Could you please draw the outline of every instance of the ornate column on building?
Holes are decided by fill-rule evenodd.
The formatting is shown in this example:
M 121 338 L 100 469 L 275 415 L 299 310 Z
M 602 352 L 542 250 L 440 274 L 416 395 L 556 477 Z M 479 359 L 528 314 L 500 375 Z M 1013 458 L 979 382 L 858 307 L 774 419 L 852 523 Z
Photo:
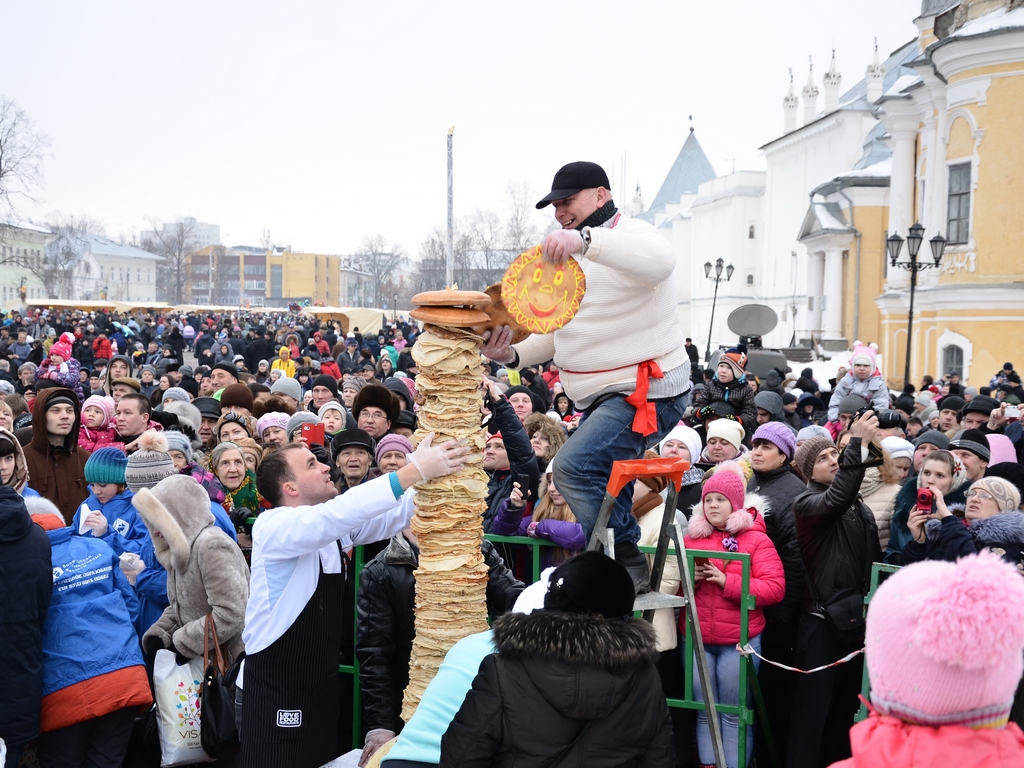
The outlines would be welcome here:
M 822 340 L 827 341 L 835 341 L 844 339 L 842 324 L 842 308 L 843 286 L 842 276 L 843 266 L 843 248 L 830 245 L 824 254 L 824 270 L 823 289 L 824 303 L 822 315 Z

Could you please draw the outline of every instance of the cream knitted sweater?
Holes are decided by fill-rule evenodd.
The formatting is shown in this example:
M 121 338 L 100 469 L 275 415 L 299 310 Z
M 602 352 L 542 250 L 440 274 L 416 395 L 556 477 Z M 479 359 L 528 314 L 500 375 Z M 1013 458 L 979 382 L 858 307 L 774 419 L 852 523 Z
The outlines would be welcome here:
M 644 220 L 621 217 L 615 227 L 596 227 L 591 230 L 591 245 L 580 262 L 588 284 L 578 312 L 568 324 L 550 334 L 534 335 L 514 346 L 522 365 L 533 365 L 553 359 L 561 370 L 560 379 L 568 396 L 582 409 L 600 395 L 609 392 L 632 393 L 635 388 L 638 363 L 656 360 L 667 378 L 652 379 L 648 399 L 669 397 L 688 391 L 690 367 L 678 318 L 674 273 L 676 259 L 670 243 Z

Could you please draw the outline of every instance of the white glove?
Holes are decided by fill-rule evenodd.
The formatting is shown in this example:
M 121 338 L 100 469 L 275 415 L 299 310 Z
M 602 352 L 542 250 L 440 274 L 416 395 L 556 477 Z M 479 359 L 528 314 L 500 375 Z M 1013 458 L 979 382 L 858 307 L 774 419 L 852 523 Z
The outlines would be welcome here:
M 146 563 L 135 553 L 124 553 L 119 558 L 119 564 L 122 571 L 127 578 L 130 584 L 134 586 L 137 578 L 146 567 Z
M 102 512 L 96 511 L 91 511 L 85 519 L 85 526 L 90 529 L 95 537 L 101 537 L 106 533 L 108 526 L 106 519 Z
M 437 446 L 432 445 L 434 433 L 430 433 L 420 443 L 416 451 L 409 456 L 411 462 L 417 469 L 424 482 L 450 474 L 462 468 L 467 461 L 469 449 L 464 443 L 452 440 Z
M 358 766 L 364 766 L 383 745 L 395 737 L 395 733 L 386 729 L 372 729 L 367 734 L 364 744 L 364 748 L 358 762 Z

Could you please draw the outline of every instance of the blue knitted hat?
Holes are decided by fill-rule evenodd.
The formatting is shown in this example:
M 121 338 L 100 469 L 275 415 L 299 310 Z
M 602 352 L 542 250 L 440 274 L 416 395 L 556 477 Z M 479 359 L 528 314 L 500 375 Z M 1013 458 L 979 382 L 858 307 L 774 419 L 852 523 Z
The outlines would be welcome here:
M 87 460 L 85 467 L 85 478 L 88 483 L 114 484 L 125 485 L 125 472 L 128 462 L 127 456 L 118 448 L 108 446 L 99 449 L 92 453 Z

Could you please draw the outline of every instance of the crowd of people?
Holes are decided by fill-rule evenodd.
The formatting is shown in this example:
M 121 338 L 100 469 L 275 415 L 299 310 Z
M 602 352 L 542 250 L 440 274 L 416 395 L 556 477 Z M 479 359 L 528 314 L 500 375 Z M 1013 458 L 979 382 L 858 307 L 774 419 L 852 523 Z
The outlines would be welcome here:
M 0 587 L 4 592 L 0 669 L 10 685 L 0 725 L 9 765 L 149 766 L 139 731 L 150 705 L 153 662 L 162 649 L 182 660 L 203 657 L 207 617 L 212 617 L 229 666 L 237 663 L 236 714 L 242 752 L 221 765 L 322 766 L 362 737 L 361 765 L 644 765 L 715 764 L 707 712 L 668 711 L 664 697 L 683 695 L 685 615 L 659 609 L 652 625 L 631 618 L 634 596 L 650 589 L 650 560 L 637 546 L 656 544 L 668 495 L 667 478 L 646 478 L 622 490 L 611 515 L 616 557 L 586 551 L 613 460 L 680 457 L 689 463 L 674 505 L 688 548 L 750 555 L 748 645 L 741 649 L 740 562 L 711 556 L 695 564 L 695 613 L 701 628 L 715 702 L 750 706 L 750 692 L 739 689 L 741 659 L 752 654 L 769 718 L 756 726 L 720 713 L 727 766 L 739 766 L 740 728 L 746 728 L 747 763 L 772 764 L 762 727 L 769 727 L 787 768 L 816 767 L 880 750 L 878 739 L 924 739 L 913 728 L 982 728 L 1004 754 L 1023 755 L 1022 625 L 1024 434 L 1017 410 L 1024 392 L 1010 362 L 983 388 L 964 387 L 955 371 L 899 392 L 886 388 L 873 347 L 859 343 L 833 380 L 817 382 L 811 369 L 753 377 L 743 345 L 726 349 L 714 370 L 692 365 L 692 345 L 670 334 L 647 348 L 624 343 L 581 366 L 586 331 L 603 319 L 582 311 L 564 330 L 513 345 L 507 327 L 488 334 L 483 349 L 488 368 L 480 385 L 488 480 L 484 532 L 540 539 L 544 579 L 528 587 L 529 549 L 483 540 L 491 630 L 456 643 L 409 724 L 400 717 L 412 646 L 418 542 L 410 527 L 416 483 L 456 472 L 468 459 L 467 445 L 418 435 L 415 347 L 420 328 L 404 319 L 368 333 L 281 312 L 116 315 L 67 310 L 9 314 L 0 330 Z M 600 167 L 578 162 L 560 170 L 546 199 L 565 228 L 545 240 L 545 257 L 588 259 L 588 297 L 626 292 L 640 314 L 626 332 L 642 340 L 654 333 L 642 314 L 643 292 L 672 277 L 646 223 L 619 219 Z M 352 734 L 351 698 L 337 665 L 358 661 L 364 732 Z M 879 590 L 864 628 L 863 606 L 873 562 L 906 567 Z M 852 731 L 867 644 L 874 716 Z M 955 675 L 983 681 L 959 696 L 940 682 Z M 918 695 L 917 644 L 926 658 L 929 696 Z M 670 563 L 658 588 L 678 594 L 681 575 Z M 352 550 L 360 544 L 367 560 L 356 592 Z M 1015 627 L 971 636 L 979 625 L 1006 621 Z M 895 585 L 912 583 L 933 572 L 908 599 Z M 1012 603 L 1002 616 L 988 588 Z M 627 257 L 653 249 L 648 263 Z M 950 589 L 926 592 L 944 578 Z M 615 284 L 616 268 L 632 282 Z

